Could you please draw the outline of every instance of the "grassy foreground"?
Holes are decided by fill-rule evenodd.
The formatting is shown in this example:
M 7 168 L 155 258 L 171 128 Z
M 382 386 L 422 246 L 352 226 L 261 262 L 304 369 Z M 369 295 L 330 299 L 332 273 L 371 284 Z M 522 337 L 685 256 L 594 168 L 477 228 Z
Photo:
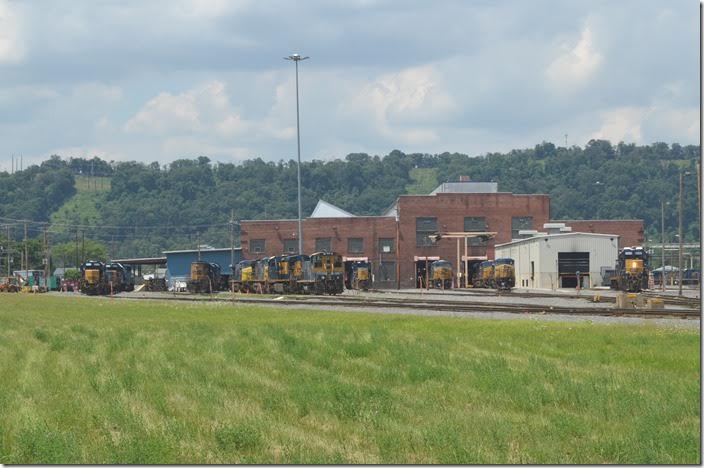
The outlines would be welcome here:
M 245 306 L 180 304 L 0 294 L 0 463 L 170 463 L 622 463 L 700 463 L 700 383 L 699 332 L 658 327 L 484 320 L 275 310 Z

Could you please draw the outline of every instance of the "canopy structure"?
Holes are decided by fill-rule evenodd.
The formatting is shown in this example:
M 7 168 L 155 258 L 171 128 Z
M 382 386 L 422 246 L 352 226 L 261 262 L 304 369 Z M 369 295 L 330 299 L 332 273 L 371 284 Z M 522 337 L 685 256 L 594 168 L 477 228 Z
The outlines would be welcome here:
M 456 262 L 457 274 L 455 275 L 456 285 L 457 289 L 461 287 L 461 277 L 462 275 L 460 267 L 461 262 L 460 251 L 460 239 L 464 239 L 464 274 L 468 277 L 468 263 L 469 259 L 467 250 L 468 246 L 467 239 L 478 237 L 487 240 L 494 238 L 498 232 L 437 232 L 429 236 L 428 236 L 434 244 L 444 238 L 453 239 L 453 238 L 457 240 L 457 257 Z M 464 285 L 468 284 L 467 280 Z

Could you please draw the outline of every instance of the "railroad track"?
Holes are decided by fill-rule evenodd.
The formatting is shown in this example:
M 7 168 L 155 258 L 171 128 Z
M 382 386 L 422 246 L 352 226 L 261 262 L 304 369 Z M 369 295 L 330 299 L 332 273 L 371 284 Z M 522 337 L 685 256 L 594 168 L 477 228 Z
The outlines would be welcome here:
M 498 292 L 494 290 L 482 289 L 469 290 L 453 290 L 451 294 L 454 296 L 471 296 L 475 297 L 480 296 L 503 297 L 540 298 L 549 298 L 580 299 L 591 301 L 594 296 L 599 296 L 599 302 L 604 303 L 615 303 L 617 299 L 613 296 L 601 296 L 598 291 L 591 291 L 587 293 L 578 294 L 565 294 L 533 292 L 519 292 L 514 290 L 509 292 Z M 655 298 L 662 299 L 666 304 L 698 309 L 702 307 L 700 298 L 682 297 L 651 292 L 642 292 L 644 298 Z M 426 293 L 418 291 L 407 291 L 399 292 L 391 290 L 370 290 L 376 293 L 389 294 L 422 295 Z
M 556 314 L 586 316 L 635 317 L 644 318 L 671 318 L 694 319 L 700 318 L 700 312 L 689 309 L 650 310 L 644 309 L 622 309 L 594 307 L 588 307 L 543 306 L 532 304 L 499 304 L 492 302 L 468 302 L 433 300 L 399 299 L 383 298 L 379 299 L 342 297 L 310 296 L 290 296 L 273 299 L 242 297 L 199 297 L 188 295 L 158 296 L 118 296 L 113 297 L 123 299 L 150 300 L 170 300 L 190 302 L 211 302 L 271 305 L 308 305 L 313 306 L 357 308 L 382 308 L 414 310 L 427 310 L 459 313 L 482 312 L 502 312 L 518 314 Z

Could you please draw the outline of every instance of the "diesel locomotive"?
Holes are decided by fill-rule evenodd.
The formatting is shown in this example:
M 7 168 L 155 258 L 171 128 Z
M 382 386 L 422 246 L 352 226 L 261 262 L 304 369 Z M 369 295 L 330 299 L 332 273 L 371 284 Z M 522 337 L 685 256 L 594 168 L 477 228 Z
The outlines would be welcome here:
M 267 257 L 257 260 L 243 260 L 233 267 L 233 275 L 231 279 L 231 286 L 234 291 L 268 293 L 287 293 L 298 294 L 302 293 L 327 294 L 333 295 L 342 293 L 344 289 L 342 256 L 338 254 L 327 252 L 317 252 L 311 255 L 286 255 Z
M 105 294 L 109 291 L 106 279 L 106 274 L 105 263 L 98 261 L 87 261 L 80 266 L 81 279 L 79 285 L 81 293 L 88 295 L 101 295 Z
M 611 278 L 611 288 L 629 292 L 639 292 L 648 287 L 648 255 L 646 251 L 643 247 L 624 247 L 619 253 L 614 274 Z
M 222 290 L 221 279 L 221 268 L 218 264 L 201 261 L 195 261 L 191 263 L 190 278 L 186 283 L 187 290 L 192 293 L 210 293 Z
M 433 287 L 441 289 L 448 289 L 452 288 L 453 276 L 453 270 L 450 262 L 443 260 L 436 260 L 431 263 L 430 268 L 430 283 Z
M 515 286 L 515 271 L 514 260 L 510 258 L 500 258 L 495 260 L 489 260 L 476 264 L 473 269 L 471 277 L 473 287 L 478 288 L 485 288 L 509 291 Z
M 371 264 L 367 261 L 361 261 L 351 261 L 349 266 L 347 269 L 345 277 L 345 287 L 348 289 L 354 289 L 367 291 L 370 287 L 372 278 L 371 271 Z

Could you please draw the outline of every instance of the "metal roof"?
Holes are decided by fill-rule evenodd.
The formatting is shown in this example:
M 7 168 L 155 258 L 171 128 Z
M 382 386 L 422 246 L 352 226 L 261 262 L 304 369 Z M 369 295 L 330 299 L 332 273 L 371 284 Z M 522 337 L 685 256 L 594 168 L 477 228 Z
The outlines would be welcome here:
M 446 182 L 441 184 L 429 194 L 434 195 L 438 193 L 498 193 L 498 182 L 478 182 L 466 181 L 464 182 Z
M 356 216 L 342 209 L 320 199 L 316 207 L 310 216 L 310 218 L 343 218 L 356 217 Z
M 515 239 L 510 242 L 495 245 L 496 248 L 528 242 L 548 240 L 553 238 L 558 239 L 567 237 L 582 236 L 594 237 L 613 238 L 620 238 L 620 236 L 615 234 L 611 234 L 576 232 L 566 232 L 568 233 L 552 234 L 545 234 L 539 233 L 539 235 L 522 239 Z
M 233 250 L 237 251 L 241 250 L 241 246 L 233 249 L 228 247 L 229 248 L 222 248 L 202 249 L 198 250 L 198 249 L 177 250 L 167 251 L 162 251 L 163 254 L 186 253 L 196 253 L 200 251 L 201 253 L 206 252 L 230 251 Z
M 112 259 L 111 262 L 115 262 L 120 263 L 131 265 L 155 265 L 166 264 L 166 257 L 155 257 L 151 258 L 140 258 Z

